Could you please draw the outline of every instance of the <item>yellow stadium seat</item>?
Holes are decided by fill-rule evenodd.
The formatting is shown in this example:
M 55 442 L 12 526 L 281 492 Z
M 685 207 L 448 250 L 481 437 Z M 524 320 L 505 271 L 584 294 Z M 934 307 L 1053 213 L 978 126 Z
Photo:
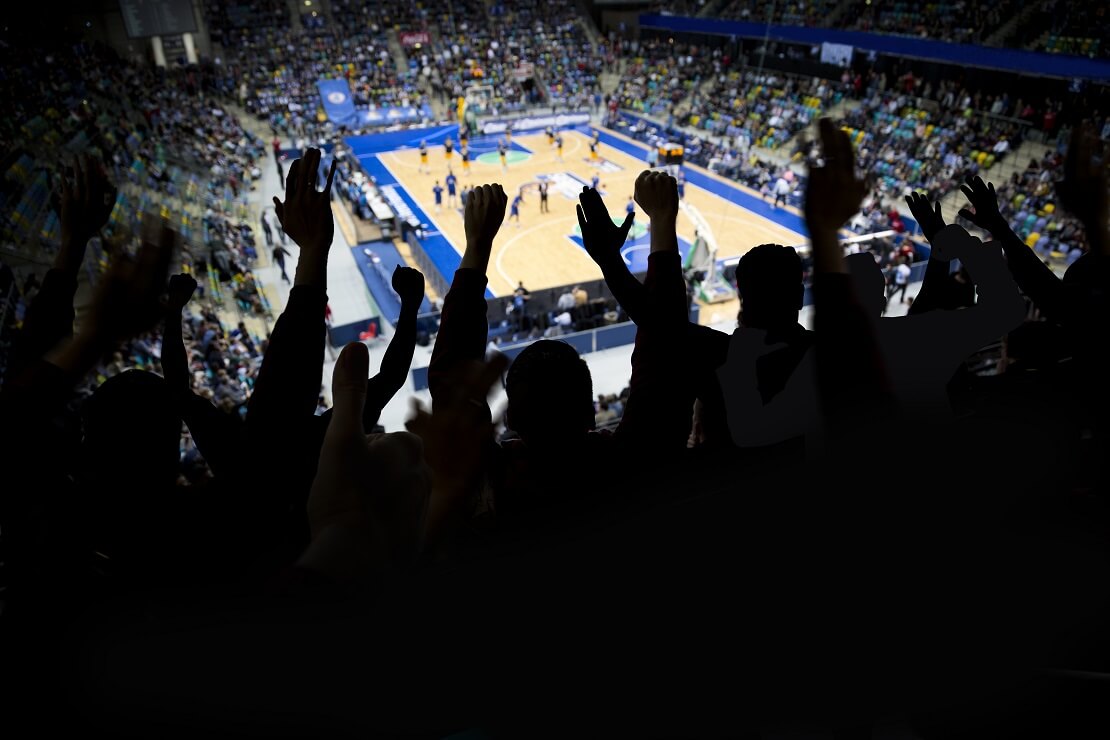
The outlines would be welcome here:
M 1052 203 L 1047 203 L 1044 208 L 1044 213 L 1051 216 L 1055 211 L 1055 205 Z

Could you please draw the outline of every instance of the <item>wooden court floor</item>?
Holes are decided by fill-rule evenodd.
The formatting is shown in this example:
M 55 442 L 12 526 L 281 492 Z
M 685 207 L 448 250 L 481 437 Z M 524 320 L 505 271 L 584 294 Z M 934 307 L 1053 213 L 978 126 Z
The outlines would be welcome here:
M 555 148 L 550 146 L 544 133 L 513 136 L 512 141 L 531 151 L 524 161 L 511 162 L 504 173 L 498 161 L 471 161 L 469 176 L 464 174 L 457 150 L 450 161 L 460 188 L 490 183 L 502 183 L 511 201 L 515 193 L 526 187 L 518 224 L 507 217 L 495 241 L 488 274 L 490 290 L 497 296 L 510 295 L 520 280 L 532 291 L 601 278 L 601 272 L 585 252 L 569 238 L 577 232 L 577 193 L 598 173 L 601 191 L 613 218 L 622 222 L 636 177 L 647 167 L 644 162 L 605 144 L 599 145 L 599 164 L 590 162 L 589 137 L 578 131 L 565 131 L 561 163 Z M 685 199 L 697 209 L 713 231 L 718 247 L 718 259 L 738 256 L 760 243 L 802 244 L 805 238 L 722 197 L 687 183 Z M 432 189 L 437 180 L 442 186 L 449 169 L 442 146 L 429 146 L 430 173 L 420 173 L 419 152 L 414 148 L 379 154 L 380 160 L 424 210 L 433 225 L 462 253 L 466 245 L 460 204 L 449 207 L 445 190 L 443 207 L 437 212 Z M 542 174 L 554 179 L 549 190 L 549 213 L 541 213 L 538 194 L 531 189 Z M 682 212 L 677 223 L 679 236 L 692 243 L 695 224 Z M 636 225 L 646 225 L 648 218 L 637 205 Z M 716 178 L 735 186 L 734 181 Z

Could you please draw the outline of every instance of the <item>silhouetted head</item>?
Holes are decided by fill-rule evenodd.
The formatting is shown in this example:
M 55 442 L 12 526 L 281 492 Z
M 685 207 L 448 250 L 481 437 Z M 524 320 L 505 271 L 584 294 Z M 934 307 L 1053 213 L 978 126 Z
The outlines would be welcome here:
M 583 439 L 594 426 L 592 379 L 588 366 L 573 347 L 562 341 L 541 340 L 532 344 L 518 355 L 509 368 L 506 379 L 506 391 L 508 398 L 507 424 L 531 447 L 568 447 Z
M 161 377 L 147 371 L 129 370 L 109 379 L 99 387 L 87 401 L 83 410 L 84 431 L 83 454 L 85 471 L 91 480 L 103 483 L 117 484 L 121 487 L 149 490 L 172 485 L 176 479 L 179 466 L 181 419 L 173 404 L 168 386 Z
M 764 244 L 755 247 L 742 256 L 736 268 L 736 281 L 742 304 L 738 319 L 741 325 L 748 328 L 773 329 L 785 327 L 797 323 L 798 313 L 802 307 L 804 295 L 803 274 L 801 259 L 794 248 L 771 244 Z
M 872 255 L 867 253 L 858 253 L 845 256 L 845 264 L 852 279 L 858 300 L 868 314 L 875 317 L 880 317 L 886 307 L 886 283 L 882 270 L 875 261 Z

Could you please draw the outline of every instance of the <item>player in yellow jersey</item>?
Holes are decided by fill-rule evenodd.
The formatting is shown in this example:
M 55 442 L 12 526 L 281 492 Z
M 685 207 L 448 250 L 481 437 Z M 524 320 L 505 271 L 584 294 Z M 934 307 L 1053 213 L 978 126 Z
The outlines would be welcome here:
M 430 168 L 428 165 L 428 153 L 426 143 L 423 139 L 420 144 L 419 153 L 420 151 L 420 163 L 419 172 L 423 173 L 427 170 L 430 174 Z
M 460 151 L 460 155 L 462 162 L 462 166 L 464 174 L 469 175 L 470 171 L 470 154 L 468 146 L 464 145 Z
M 454 144 L 452 139 L 449 136 L 445 141 L 444 145 L 445 153 L 445 158 L 449 167 L 450 167 L 453 151 Z

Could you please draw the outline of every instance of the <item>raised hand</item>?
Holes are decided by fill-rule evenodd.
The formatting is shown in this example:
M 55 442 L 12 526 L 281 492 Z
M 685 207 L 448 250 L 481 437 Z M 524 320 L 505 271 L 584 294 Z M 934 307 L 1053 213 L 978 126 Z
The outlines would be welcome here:
M 614 223 L 599 193 L 593 188 L 584 187 L 580 197 L 580 203 L 577 207 L 578 219 L 586 251 L 597 264 L 604 268 L 609 265 L 619 263 L 621 259 L 620 251 L 634 222 L 634 212 L 628 213 L 623 223 L 619 226 Z
M 1107 189 L 1108 185 L 1107 168 L 1110 164 L 1110 146 L 1103 143 L 1089 122 L 1085 121 L 1074 129 L 1065 162 L 1064 179 L 1057 187 L 1063 206 L 1082 221 L 1094 248 L 1098 251 L 1110 250 L 1110 208 Z
M 942 262 L 948 262 L 954 259 L 965 261 L 975 258 L 982 243 L 978 238 L 971 235 L 962 227 L 956 224 L 952 224 L 941 229 L 930 241 L 933 248 L 930 258 Z
M 493 427 L 486 402 L 489 392 L 508 364 L 508 360 L 498 352 L 486 363 L 473 363 L 458 370 L 450 386 L 452 392 L 437 396 L 434 411 L 430 413 L 414 399 L 414 416 L 405 426 L 423 441 L 424 458 L 431 468 L 433 475 L 432 497 L 428 519 L 428 540 L 435 540 L 446 522 L 479 483 L 483 472 L 487 449 L 493 438 Z
M 664 172 L 645 170 L 638 177 L 635 183 L 634 194 L 635 201 L 653 221 L 660 220 L 676 220 L 679 209 L 679 202 L 677 186 L 677 180 L 672 176 Z
M 824 166 L 810 168 L 805 201 L 805 217 L 810 230 L 838 230 L 859 211 L 867 191 L 866 183 L 856 177 L 854 155 L 851 142 L 847 134 L 837 128 L 829 118 L 823 118 L 818 122 L 824 162 Z
M 197 282 L 193 277 L 187 274 L 176 274 L 170 277 L 169 287 L 168 304 L 171 311 L 180 312 L 187 304 L 197 288 Z
M 424 298 L 425 282 L 423 274 L 413 268 L 402 266 L 398 266 L 392 276 L 392 286 L 399 296 L 403 306 L 417 307 Z
M 76 270 L 83 259 L 86 243 L 105 225 L 115 203 L 117 192 L 99 162 L 87 156 L 82 156 L 74 161 L 72 182 L 68 177 L 61 177 L 61 203 L 60 224 L 62 249 L 58 257 L 60 263 L 55 266 Z
M 386 569 L 409 567 L 419 553 L 425 510 L 430 489 L 430 473 L 424 463 L 420 438 L 408 433 L 366 435 L 363 426 L 363 412 L 366 401 L 369 354 L 365 344 L 349 343 L 338 357 L 333 376 L 333 410 L 321 450 L 317 473 L 313 482 L 307 508 L 313 544 L 302 563 L 342 579 L 363 580 Z
M 317 175 L 322 154 L 319 149 L 309 148 L 301 159 L 294 161 L 286 178 L 286 198 L 284 203 L 274 196 L 275 210 L 282 228 L 301 248 L 313 252 L 326 251 L 331 247 L 334 231 L 334 222 L 330 204 L 330 193 L 338 160 L 333 160 L 324 190 L 320 192 L 316 189 Z
M 934 237 L 945 225 L 942 214 L 939 200 L 931 207 L 927 198 L 924 194 L 915 192 L 905 198 L 913 216 L 919 224 L 926 239 L 932 242 Z
M 971 203 L 972 209 L 963 208 L 959 211 L 959 215 L 981 228 L 994 234 L 998 230 L 1008 228 L 1005 220 L 1000 214 L 993 184 L 985 184 L 981 177 L 976 176 L 967 178 L 965 184 L 961 185 L 961 189 Z
M 856 177 L 852 145 L 846 133 L 836 128 L 830 119 L 824 117 L 818 122 L 824 162 L 824 166 L 810 168 L 805 200 L 804 212 L 813 247 L 814 267 L 817 272 L 835 273 L 844 272 L 843 252 L 837 237 L 838 230 L 859 210 L 867 191 L 867 184 Z
M 464 215 L 464 226 L 468 246 L 491 246 L 493 240 L 503 223 L 508 198 L 501 184 L 487 184 L 475 188 L 468 197 Z
M 166 288 L 166 283 L 172 256 L 179 243 L 179 235 L 172 229 L 168 220 L 148 217 L 143 221 L 143 243 L 135 259 L 123 253 L 117 255 L 97 291 L 89 317 L 88 329 L 99 339 L 106 341 L 118 341 L 132 337 L 150 328 L 164 316 L 161 300 Z

